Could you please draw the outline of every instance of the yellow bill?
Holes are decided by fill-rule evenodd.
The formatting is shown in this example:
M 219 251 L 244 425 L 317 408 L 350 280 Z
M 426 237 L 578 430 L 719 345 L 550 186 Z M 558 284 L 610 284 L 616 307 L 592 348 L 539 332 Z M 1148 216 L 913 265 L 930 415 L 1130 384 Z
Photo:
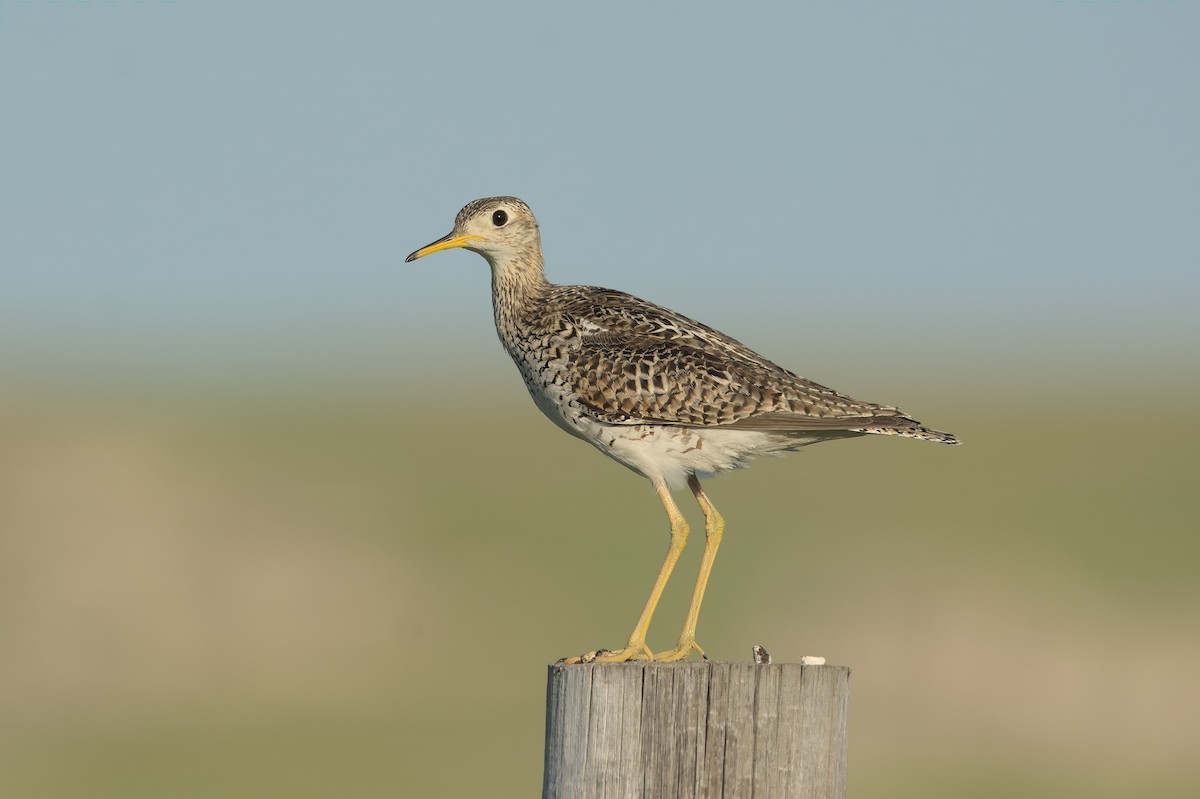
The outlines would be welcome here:
M 406 257 L 405 262 L 411 262 L 417 259 L 436 252 L 453 248 L 466 247 L 470 242 L 484 238 L 477 235 L 456 235 L 452 233 L 432 243 L 413 252 Z

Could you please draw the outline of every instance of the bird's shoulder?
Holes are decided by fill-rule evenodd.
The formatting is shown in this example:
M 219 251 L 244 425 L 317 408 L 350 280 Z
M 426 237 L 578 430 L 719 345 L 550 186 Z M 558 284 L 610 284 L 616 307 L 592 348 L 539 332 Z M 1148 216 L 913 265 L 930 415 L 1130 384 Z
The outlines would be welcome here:
M 592 286 L 558 286 L 546 308 L 560 317 L 565 326 L 592 348 L 609 347 L 616 349 L 652 349 L 658 347 L 673 350 L 684 350 L 726 360 L 753 364 L 781 374 L 793 374 L 735 339 L 699 321 L 670 309 L 622 291 Z

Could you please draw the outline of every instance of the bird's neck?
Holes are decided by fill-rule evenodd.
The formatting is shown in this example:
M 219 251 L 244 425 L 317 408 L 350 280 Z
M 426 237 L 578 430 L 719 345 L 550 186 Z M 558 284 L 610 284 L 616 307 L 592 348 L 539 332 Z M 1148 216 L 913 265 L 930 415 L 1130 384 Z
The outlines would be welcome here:
M 545 278 L 542 258 L 540 252 L 517 256 L 500 261 L 491 262 L 493 298 L 496 323 L 499 330 L 513 330 L 521 325 L 521 319 L 538 306 L 551 285 Z

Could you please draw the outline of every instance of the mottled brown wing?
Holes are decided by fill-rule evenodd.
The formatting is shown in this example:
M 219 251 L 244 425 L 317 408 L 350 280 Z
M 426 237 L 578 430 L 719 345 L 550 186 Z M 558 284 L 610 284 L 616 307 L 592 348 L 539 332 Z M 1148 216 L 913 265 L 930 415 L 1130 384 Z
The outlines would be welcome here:
M 566 298 L 567 323 L 579 337 L 580 345 L 569 357 L 572 382 L 580 399 L 597 419 L 614 424 L 652 423 L 786 431 L 854 429 L 906 418 L 894 408 L 858 401 L 787 371 L 729 337 L 688 318 L 620 292 L 586 287 L 570 287 L 576 294 Z

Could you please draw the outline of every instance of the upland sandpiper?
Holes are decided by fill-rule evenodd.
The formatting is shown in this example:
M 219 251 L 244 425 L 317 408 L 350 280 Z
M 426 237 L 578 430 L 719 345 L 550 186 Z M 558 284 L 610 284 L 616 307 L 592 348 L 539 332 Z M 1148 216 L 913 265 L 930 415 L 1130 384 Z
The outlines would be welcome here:
M 695 320 L 622 292 L 597 287 L 555 285 L 545 279 L 539 227 L 528 205 L 515 197 L 492 197 L 472 201 L 458 213 L 452 233 L 408 255 L 406 262 L 449 248 L 464 248 L 482 255 L 491 266 L 495 325 L 501 342 L 517 366 L 535 403 L 555 424 L 651 481 L 670 522 L 670 546 L 638 621 L 623 649 L 590 652 L 565 662 L 618 662 L 642 658 L 675 662 L 700 649 L 695 638 L 700 608 L 725 523 L 703 490 L 698 478 L 742 467 L 758 455 L 781 453 L 822 441 L 873 434 L 907 437 L 957 445 L 955 436 L 925 427 L 895 407 L 856 400 L 783 369 L 735 340 Z M 705 517 L 706 541 L 697 582 L 677 646 L 655 654 L 646 645 L 647 630 L 662 593 L 688 538 L 688 525 L 672 497 L 670 489 L 688 485 Z

